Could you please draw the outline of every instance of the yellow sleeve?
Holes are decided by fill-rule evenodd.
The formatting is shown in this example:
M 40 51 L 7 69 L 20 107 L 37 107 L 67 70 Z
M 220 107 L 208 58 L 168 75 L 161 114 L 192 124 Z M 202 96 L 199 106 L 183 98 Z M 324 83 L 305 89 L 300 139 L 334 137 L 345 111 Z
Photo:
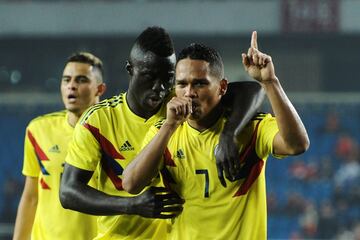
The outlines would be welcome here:
M 38 177 L 40 173 L 40 168 L 35 150 L 35 148 L 31 142 L 30 139 L 31 130 L 29 125 L 26 129 L 26 131 L 24 143 L 24 156 L 22 174 L 26 176 L 34 177 Z
M 258 156 L 262 158 L 262 159 L 266 159 L 270 154 L 273 154 L 273 141 L 276 134 L 278 133 L 279 129 L 276 120 L 276 118 L 271 116 L 269 113 L 260 123 L 258 128 L 257 137 L 257 145 L 256 147 Z M 277 158 L 281 158 L 285 156 L 282 156 L 272 155 Z
M 163 122 L 163 121 L 164 120 L 160 121 L 153 126 L 150 127 L 142 143 L 141 149 L 142 149 L 149 144 L 154 137 L 155 137 L 159 130 Z M 164 165 L 162 160 L 161 163 L 159 167 L 159 170 L 163 168 Z M 162 158 L 163 160 L 163 157 Z
M 155 126 L 151 126 L 146 134 L 142 143 L 141 148 L 142 149 L 147 145 L 150 143 L 154 136 L 158 133 L 159 129 Z
M 90 171 L 95 171 L 98 164 L 101 159 L 101 149 L 99 143 L 89 130 L 83 124 L 77 123 L 74 132 L 72 140 L 69 146 L 68 153 L 65 161 L 70 164 L 78 168 Z

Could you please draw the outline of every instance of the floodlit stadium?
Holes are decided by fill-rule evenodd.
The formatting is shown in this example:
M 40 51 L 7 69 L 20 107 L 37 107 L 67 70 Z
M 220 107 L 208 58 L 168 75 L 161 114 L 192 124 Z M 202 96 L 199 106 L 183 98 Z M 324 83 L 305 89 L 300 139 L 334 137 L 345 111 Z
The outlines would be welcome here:
M 37 116 L 64 109 L 59 90 L 65 61 L 73 52 L 88 51 L 101 58 L 104 64 L 104 79 L 108 91 L 100 98 L 105 99 L 125 91 L 128 86 L 128 74 L 125 68 L 133 42 L 144 29 L 150 26 L 160 26 L 166 29 L 171 36 L 177 53 L 192 42 L 199 42 L 215 48 L 221 55 L 224 62 L 225 76 L 230 82 L 250 80 L 242 65 L 241 53 L 246 53 L 250 44 L 251 32 L 257 30 L 259 49 L 271 55 L 281 84 L 303 121 L 311 143 L 309 149 L 303 154 L 279 160 L 271 157 L 266 161 L 267 239 L 360 239 L 360 83 L 357 71 L 360 60 L 360 0 L 261 0 L 257 1 L 243 0 L 225 0 L 221 1 L 207 0 L 184 1 L 144 0 L 129 1 L 123 0 L 0 0 L 0 108 L 2 113 L 0 126 L 0 239 L 12 239 L 18 207 L 26 178 L 22 174 L 25 130 L 30 121 Z M 261 112 L 273 112 L 267 97 L 260 108 Z

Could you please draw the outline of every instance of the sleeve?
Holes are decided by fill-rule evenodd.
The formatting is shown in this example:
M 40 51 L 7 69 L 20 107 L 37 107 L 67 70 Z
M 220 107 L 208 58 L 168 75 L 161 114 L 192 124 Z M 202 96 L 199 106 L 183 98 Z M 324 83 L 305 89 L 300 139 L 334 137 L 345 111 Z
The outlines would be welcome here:
M 158 133 L 159 129 L 155 126 L 151 126 L 146 134 L 142 143 L 141 148 L 142 149 L 151 142 L 152 138 Z
M 30 129 L 30 124 L 26 129 L 26 131 L 24 143 L 24 154 L 23 165 L 22 174 L 26 176 L 33 177 L 38 177 L 40 173 L 40 168 L 34 145 L 33 144 L 30 139 L 31 138 L 35 140 L 33 135 Z
M 156 124 L 153 126 L 151 126 L 146 134 L 142 143 L 141 149 L 142 149 L 147 146 L 156 135 L 157 134 L 159 130 L 159 126 Z M 159 170 L 163 168 L 163 160 L 159 168 Z
M 95 171 L 97 166 L 100 161 L 101 157 L 101 149 L 99 143 L 87 126 L 91 126 L 86 122 L 82 124 L 77 122 L 74 132 L 72 140 L 69 145 L 68 153 L 65 160 L 68 164 L 72 165 L 78 168 L 90 171 Z
M 273 155 L 273 141 L 275 136 L 279 131 L 278 124 L 277 126 L 276 118 L 271 116 L 269 113 L 260 123 L 258 128 L 257 139 L 257 145 L 256 147 L 258 151 L 258 155 L 263 159 L 266 159 L 271 153 L 274 157 L 278 158 L 282 158 L 286 156 L 277 155 Z

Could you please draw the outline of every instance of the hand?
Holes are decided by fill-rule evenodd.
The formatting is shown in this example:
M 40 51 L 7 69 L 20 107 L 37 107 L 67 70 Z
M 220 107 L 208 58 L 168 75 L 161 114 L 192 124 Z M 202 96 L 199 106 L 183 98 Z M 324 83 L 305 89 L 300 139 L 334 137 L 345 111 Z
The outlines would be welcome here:
M 168 102 L 167 107 L 167 116 L 166 121 L 168 124 L 172 124 L 176 126 L 177 126 L 184 122 L 188 116 L 192 113 L 192 102 L 191 98 L 185 97 L 174 97 Z
M 237 180 L 237 176 L 239 175 L 240 163 L 239 149 L 234 140 L 232 135 L 223 134 L 220 139 L 218 145 L 215 150 L 215 155 L 218 173 L 218 177 L 222 185 L 226 188 L 226 182 L 222 173 L 225 172 L 225 175 L 228 180 L 233 181 Z
M 148 218 L 159 218 L 163 219 L 172 218 L 178 215 L 182 210 L 182 205 L 185 201 L 179 197 L 175 192 L 171 192 L 165 188 L 155 187 L 151 187 L 141 194 L 135 197 L 132 206 L 132 213 L 138 215 Z
M 242 53 L 242 61 L 245 69 L 249 76 L 255 79 L 261 83 L 269 82 L 277 79 L 275 72 L 274 67 L 271 56 L 263 53 L 258 50 L 257 37 L 257 32 L 255 31 L 252 33 L 251 44 L 247 54 Z

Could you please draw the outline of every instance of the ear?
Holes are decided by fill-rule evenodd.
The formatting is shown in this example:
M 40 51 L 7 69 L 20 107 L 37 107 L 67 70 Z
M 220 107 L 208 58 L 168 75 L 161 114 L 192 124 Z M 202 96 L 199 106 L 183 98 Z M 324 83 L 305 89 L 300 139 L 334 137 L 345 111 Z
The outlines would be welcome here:
M 226 78 L 223 78 L 220 82 L 220 90 L 219 92 L 221 96 L 225 95 L 227 90 L 228 84 L 228 82 Z
M 133 74 L 133 68 L 130 62 L 128 61 L 126 61 L 126 63 L 125 68 L 129 75 L 132 76 Z
M 97 86 L 97 91 L 96 96 L 100 96 L 99 97 L 103 95 L 105 93 L 106 89 L 106 84 L 104 83 L 102 83 Z

